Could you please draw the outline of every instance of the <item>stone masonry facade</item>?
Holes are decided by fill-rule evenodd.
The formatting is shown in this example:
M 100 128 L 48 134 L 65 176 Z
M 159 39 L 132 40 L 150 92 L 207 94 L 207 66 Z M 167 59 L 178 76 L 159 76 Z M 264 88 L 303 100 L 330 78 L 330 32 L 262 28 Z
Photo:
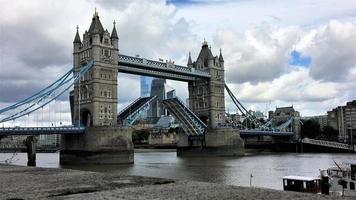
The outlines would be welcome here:
M 191 55 L 189 55 L 188 66 L 198 70 L 209 72 L 212 77 L 208 80 L 197 80 L 193 82 L 188 82 L 189 98 L 189 106 L 192 110 L 203 122 L 207 124 L 209 128 L 216 128 L 221 124 L 225 123 L 225 114 L 224 79 L 224 61 L 220 50 L 220 56 L 213 56 L 211 50 L 208 46 L 207 42 L 204 41 L 202 48 L 196 61 L 192 63 Z
M 93 59 L 95 63 L 91 70 L 81 79 L 80 83 L 75 84 L 74 91 L 74 122 L 76 125 L 80 121 L 81 125 L 88 126 L 115 126 L 117 123 L 117 83 L 118 45 L 119 40 L 114 23 L 113 29 L 111 34 L 103 28 L 97 12 L 95 12 L 89 29 L 83 35 L 83 40 L 82 42 L 79 35 L 78 28 L 73 44 L 73 52 L 75 72 L 77 73 L 79 69 Z

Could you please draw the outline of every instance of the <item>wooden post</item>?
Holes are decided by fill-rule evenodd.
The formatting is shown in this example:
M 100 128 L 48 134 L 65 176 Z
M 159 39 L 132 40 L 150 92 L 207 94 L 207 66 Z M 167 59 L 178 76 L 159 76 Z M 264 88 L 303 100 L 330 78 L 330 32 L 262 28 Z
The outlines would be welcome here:
M 36 140 L 35 136 L 28 136 L 26 139 L 25 143 L 27 150 L 28 161 L 27 164 L 29 166 L 36 166 L 36 144 L 37 140 Z

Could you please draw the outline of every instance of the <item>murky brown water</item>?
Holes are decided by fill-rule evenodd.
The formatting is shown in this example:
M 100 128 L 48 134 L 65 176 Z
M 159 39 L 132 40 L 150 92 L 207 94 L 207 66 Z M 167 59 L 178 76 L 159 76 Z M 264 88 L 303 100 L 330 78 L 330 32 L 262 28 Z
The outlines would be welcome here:
M 301 154 L 289 153 L 267 154 L 253 154 L 237 158 L 220 157 L 216 158 L 185 158 L 177 157 L 175 152 L 147 152 L 143 153 L 135 153 L 135 164 L 131 165 L 96 165 L 64 166 L 59 165 L 59 153 L 37 153 L 37 166 L 41 167 L 62 168 L 66 168 L 104 172 L 109 172 L 128 175 L 136 175 L 156 177 L 182 179 L 220 183 L 242 186 L 250 186 L 250 174 L 252 174 L 252 186 L 263 187 L 282 190 L 282 177 L 288 175 L 319 176 L 319 169 L 325 169 L 334 165 L 333 159 L 338 162 L 349 161 L 356 158 L 356 154 Z M 13 160 L 13 164 L 20 165 L 26 165 L 27 157 L 25 153 L 21 153 L 14 156 Z M 11 157 L 13 153 L 0 153 L 0 163 Z

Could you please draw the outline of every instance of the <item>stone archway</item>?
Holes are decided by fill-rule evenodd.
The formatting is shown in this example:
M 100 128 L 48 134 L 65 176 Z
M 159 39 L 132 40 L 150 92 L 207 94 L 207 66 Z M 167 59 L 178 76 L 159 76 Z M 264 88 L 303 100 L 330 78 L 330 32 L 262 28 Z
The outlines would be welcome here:
M 93 125 L 93 121 L 92 116 L 90 111 L 86 109 L 84 109 L 81 113 L 81 125 L 87 127 L 89 127 Z

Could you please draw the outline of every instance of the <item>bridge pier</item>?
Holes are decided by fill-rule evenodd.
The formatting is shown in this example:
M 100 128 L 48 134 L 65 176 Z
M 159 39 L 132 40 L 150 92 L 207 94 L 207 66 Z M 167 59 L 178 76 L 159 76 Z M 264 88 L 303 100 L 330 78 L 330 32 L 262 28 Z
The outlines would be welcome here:
M 85 134 L 81 135 L 62 135 L 60 157 L 60 164 L 125 164 L 134 162 L 134 155 L 132 139 L 132 129 L 128 128 L 120 127 L 88 127 Z
M 27 150 L 27 155 L 28 159 L 27 166 L 36 166 L 36 144 L 37 140 L 36 140 L 35 136 L 28 136 L 24 142 Z
M 208 129 L 205 134 L 204 142 L 197 141 L 195 142 L 190 142 L 188 136 L 183 133 L 179 135 L 179 140 L 177 144 L 177 155 L 180 156 L 241 156 L 245 153 L 243 140 L 240 137 L 239 130 L 230 128 L 217 128 L 213 129 Z

